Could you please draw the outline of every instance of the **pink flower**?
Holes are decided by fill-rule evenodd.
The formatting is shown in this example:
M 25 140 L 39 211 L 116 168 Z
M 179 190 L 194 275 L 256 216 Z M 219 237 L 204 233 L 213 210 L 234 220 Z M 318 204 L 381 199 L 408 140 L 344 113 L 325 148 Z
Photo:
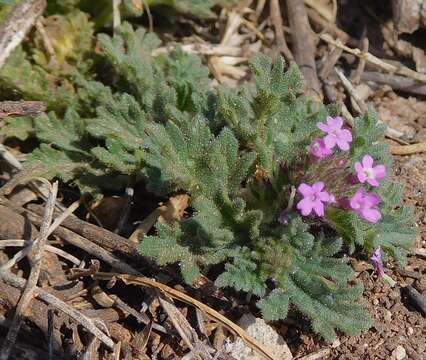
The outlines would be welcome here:
M 310 150 L 311 154 L 318 158 L 324 158 L 332 154 L 332 150 L 328 148 L 325 144 L 324 139 L 320 138 L 317 139 L 316 138 L 312 144 L 311 143 Z
M 327 116 L 327 123 L 319 122 L 316 126 L 327 134 L 324 138 L 325 146 L 330 149 L 332 149 L 337 145 L 341 150 L 346 151 L 350 149 L 349 143 L 352 142 L 352 135 L 350 131 L 346 129 L 342 129 L 343 123 L 343 118 L 338 116 L 339 117 L 331 117 Z
M 375 207 L 381 202 L 380 196 L 374 193 L 366 193 L 365 188 L 359 188 L 349 201 L 350 206 L 360 217 L 369 222 L 373 223 L 377 223 L 381 219 L 381 215 L 380 211 Z
M 374 159 L 369 155 L 365 155 L 362 160 L 362 162 L 355 162 L 355 168 L 357 175 L 358 180 L 362 183 L 366 182 L 373 186 L 380 186 L 378 181 L 386 176 L 386 169 L 384 165 L 378 165 L 373 167 Z
M 380 245 L 373 253 L 373 254 L 370 259 L 373 264 L 375 267 L 380 277 L 384 276 L 384 266 L 381 257 L 381 250 Z
M 328 203 L 330 197 L 329 192 L 323 191 L 325 184 L 322 182 L 316 182 L 311 186 L 304 183 L 300 184 L 298 188 L 298 192 L 302 194 L 304 198 L 299 202 L 296 206 L 300 211 L 303 216 L 307 216 L 311 214 L 312 210 L 319 216 L 324 216 L 324 203 Z

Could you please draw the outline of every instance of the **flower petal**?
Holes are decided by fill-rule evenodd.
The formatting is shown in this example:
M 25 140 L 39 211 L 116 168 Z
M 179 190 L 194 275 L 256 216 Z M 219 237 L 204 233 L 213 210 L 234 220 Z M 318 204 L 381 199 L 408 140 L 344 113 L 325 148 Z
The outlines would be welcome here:
M 367 178 L 364 172 L 362 171 L 357 173 L 357 177 L 360 183 L 366 183 L 364 182 L 368 179 Z
M 320 181 L 316 182 L 315 182 L 312 187 L 313 192 L 317 195 L 318 195 L 325 186 L 324 182 Z
M 308 199 L 304 198 L 306 199 L 302 199 L 296 206 L 300 211 L 303 216 L 308 216 L 312 211 L 313 206 L 313 202 Z
M 318 128 L 326 133 L 332 132 L 331 131 L 330 127 L 326 124 L 322 122 L 319 122 L 317 125 Z
M 341 128 L 343 125 L 343 118 L 338 116 L 334 117 L 327 116 L 327 124 L 331 127 L 335 129 L 341 129 Z
M 354 166 L 354 167 L 357 173 L 358 172 L 363 172 L 364 169 L 361 163 L 362 162 L 356 162 Z
M 335 135 L 326 135 L 324 138 L 324 142 L 326 147 L 329 149 L 333 149 L 335 147 L 337 138 L 336 137 Z
M 346 151 L 349 150 L 350 147 L 348 142 L 347 141 L 340 138 L 337 138 L 336 141 L 337 145 L 342 151 Z
M 374 187 L 378 187 L 380 185 L 378 181 L 374 178 L 368 178 L 367 181 L 370 185 Z
M 316 200 L 313 205 L 313 209 L 316 214 L 321 217 L 325 216 L 324 215 L 324 205 L 321 201 L 317 200 Z
M 350 199 L 349 204 L 352 209 L 356 210 L 360 208 L 361 207 L 361 203 L 364 198 L 365 194 L 365 189 L 363 188 L 359 188 L 356 192 Z
M 362 160 L 362 164 L 364 168 L 372 168 L 374 161 L 374 159 L 369 155 L 365 155 Z
M 299 193 L 300 193 L 305 197 L 309 196 L 313 194 L 313 190 L 312 187 L 305 183 L 301 183 L 298 188 Z
M 322 192 L 317 193 L 317 198 L 323 202 L 330 202 L 331 198 L 331 196 L 328 192 L 324 191 L 320 191 Z
M 377 223 L 381 218 L 381 214 L 379 210 L 374 208 L 365 208 L 367 209 L 362 209 L 360 212 L 362 218 L 371 223 Z
M 373 168 L 373 170 L 374 174 L 377 179 L 381 179 L 385 177 L 386 175 L 386 169 L 384 165 L 378 165 Z
M 367 203 L 369 207 L 372 207 L 377 205 L 381 202 L 381 198 L 378 194 L 370 192 L 365 197 L 366 205 Z
M 347 141 L 348 142 L 352 142 L 352 132 L 347 129 L 342 129 L 339 133 L 339 138 L 340 138 Z

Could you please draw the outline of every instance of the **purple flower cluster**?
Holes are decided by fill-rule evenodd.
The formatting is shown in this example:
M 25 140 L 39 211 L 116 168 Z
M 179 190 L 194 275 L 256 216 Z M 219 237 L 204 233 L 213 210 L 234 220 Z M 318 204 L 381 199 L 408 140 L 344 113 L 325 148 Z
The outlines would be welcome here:
M 322 181 L 314 181 L 310 184 L 303 182 L 298 186 L 298 192 L 304 197 L 295 205 L 303 216 L 307 216 L 313 213 L 320 217 L 324 216 L 326 206 L 343 206 L 345 204 L 363 219 L 371 223 L 377 223 L 381 218 L 381 214 L 377 206 L 382 201 L 378 194 L 371 192 L 367 192 L 365 188 L 361 187 L 356 190 L 356 192 L 350 191 L 352 195 L 340 194 L 333 194 L 326 190 L 326 184 Z M 317 161 L 322 161 L 326 158 L 332 156 L 336 147 L 342 151 L 349 151 L 352 140 L 352 134 L 350 130 L 343 127 L 344 121 L 342 117 L 327 117 L 327 121 L 318 123 L 317 127 L 325 133 L 324 137 L 315 139 L 310 147 L 310 152 Z M 379 187 L 379 180 L 383 179 L 386 175 L 386 166 L 379 164 L 375 166 L 373 157 L 366 153 L 360 162 L 356 162 L 354 168 L 356 176 L 350 175 L 357 180 L 361 184 L 367 184 L 373 187 Z M 338 167 L 346 165 L 346 161 L 340 157 L 336 156 L 335 160 Z

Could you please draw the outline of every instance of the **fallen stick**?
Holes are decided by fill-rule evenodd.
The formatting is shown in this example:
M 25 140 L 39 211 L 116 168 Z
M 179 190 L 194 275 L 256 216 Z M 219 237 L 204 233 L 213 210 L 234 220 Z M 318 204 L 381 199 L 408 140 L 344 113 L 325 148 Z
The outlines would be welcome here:
M 412 154 L 426 152 L 426 142 L 421 142 L 419 143 L 407 145 L 398 145 L 390 146 L 391 153 L 394 155 L 410 155 Z
M 366 113 L 368 110 L 368 108 L 364 101 L 359 97 L 354 87 L 349 79 L 345 76 L 341 70 L 336 67 L 335 66 L 335 71 L 346 90 L 349 94 L 349 95 L 354 101 L 354 107 L 356 111 L 360 114 Z
M 352 54 L 360 58 L 364 56 L 367 62 L 379 67 L 388 72 L 406 76 L 413 79 L 417 80 L 423 83 L 426 83 L 426 74 L 422 74 L 408 68 L 402 65 L 397 66 L 384 61 L 378 58 L 370 53 L 364 53 L 360 50 L 356 48 L 354 49 L 340 43 L 334 39 L 328 34 L 318 34 L 319 38 L 324 41 L 335 46 L 340 48 L 347 52 Z
M 392 89 L 414 94 L 419 95 L 426 95 L 426 85 L 410 78 L 402 76 L 391 74 L 387 74 L 379 72 L 371 71 L 365 71 L 360 78 L 364 81 L 372 81 L 379 84 L 389 85 Z
M 365 30 L 361 41 L 362 47 L 362 56 L 359 61 L 358 65 L 356 69 L 353 77 L 352 80 L 355 84 L 359 84 L 361 80 L 362 75 L 364 72 L 366 61 L 366 56 L 364 56 L 368 53 L 369 47 L 369 40 L 366 36 Z
M 287 0 L 288 18 L 290 26 L 292 32 L 291 35 L 293 46 L 293 53 L 296 61 L 304 78 L 305 84 L 307 88 L 307 95 L 321 102 L 323 97 L 319 80 L 317 75 L 315 59 L 315 54 L 316 48 L 314 42 L 312 30 L 310 26 L 304 2 L 299 0 Z
M 39 236 L 35 241 L 33 247 L 34 255 L 32 259 L 30 259 L 31 267 L 31 271 L 28 279 L 25 285 L 24 290 L 16 308 L 16 310 L 8 332 L 0 350 L 0 360 L 8 360 L 11 351 L 16 340 L 22 323 L 24 318 L 24 314 L 34 296 L 35 291 L 41 270 L 44 253 L 48 235 L 49 228 L 51 224 L 58 188 L 58 182 L 56 182 L 51 186 L 50 195 L 46 204 L 45 210 Z

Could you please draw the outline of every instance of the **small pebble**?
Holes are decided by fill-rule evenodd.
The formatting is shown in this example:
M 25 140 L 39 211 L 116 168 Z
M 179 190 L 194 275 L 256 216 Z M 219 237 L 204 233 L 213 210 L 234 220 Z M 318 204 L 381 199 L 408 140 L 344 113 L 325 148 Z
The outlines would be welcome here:
M 378 299 L 374 299 L 373 301 L 373 305 L 378 305 L 379 304 L 379 300 Z
M 408 327 L 407 330 L 407 335 L 410 336 L 414 333 L 414 329 L 412 327 Z
M 341 344 L 340 340 L 338 339 L 336 339 L 336 341 L 335 339 L 331 345 L 332 348 L 336 348 L 340 346 Z
M 392 314 L 389 310 L 385 310 L 384 313 L 384 320 L 387 322 L 391 322 L 392 318 Z
M 400 296 L 400 291 L 397 289 L 392 290 L 389 294 L 389 297 L 392 299 L 398 299 Z
M 400 345 L 398 345 L 394 350 L 392 353 L 392 357 L 396 360 L 401 360 L 406 358 L 406 352 L 405 348 Z

